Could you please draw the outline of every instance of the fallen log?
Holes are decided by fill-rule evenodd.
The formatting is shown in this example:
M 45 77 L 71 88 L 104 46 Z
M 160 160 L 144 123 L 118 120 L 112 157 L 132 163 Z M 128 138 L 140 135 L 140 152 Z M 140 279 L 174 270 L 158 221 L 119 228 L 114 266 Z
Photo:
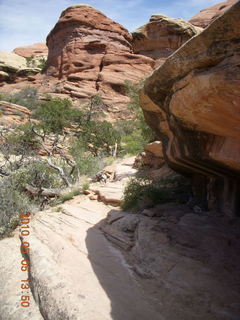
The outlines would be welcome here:
M 29 185 L 28 185 L 26 186 L 25 187 L 26 191 L 30 193 L 32 197 L 40 197 L 38 196 L 45 197 L 55 197 L 64 196 L 62 195 L 66 194 L 66 190 L 56 189 L 51 189 L 41 188 L 41 189 L 33 187 Z

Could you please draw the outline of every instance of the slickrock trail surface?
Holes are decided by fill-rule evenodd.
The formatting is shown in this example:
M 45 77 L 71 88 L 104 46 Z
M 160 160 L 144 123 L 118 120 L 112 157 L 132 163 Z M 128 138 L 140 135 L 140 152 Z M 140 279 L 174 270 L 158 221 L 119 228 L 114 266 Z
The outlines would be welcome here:
M 0 305 L 0 320 L 45 319 L 59 320 L 72 319 L 96 320 L 111 319 L 162 319 L 152 307 L 151 300 L 145 297 L 130 268 L 126 263 L 122 253 L 117 249 L 106 239 L 101 231 L 94 225 L 107 216 L 107 214 L 112 208 L 100 202 L 94 202 L 85 197 L 80 196 L 62 206 L 63 210 L 59 213 L 52 210 L 45 211 L 36 215 L 31 222 L 30 250 L 31 272 L 30 270 L 31 289 L 42 316 L 40 314 L 32 297 L 31 298 L 31 309 L 19 307 L 21 294 L 20 289 L 22 273 L 20 269 L 21 258 L 18 238 L 6 239 L 0 242 L 1 260 L 0 264 L 5 272 L 1 273 L 1 284 L 3 284 Z M 107 289 L 112 293 L 108 297 Z M 97 274 L 101 274 L 102 279 L 98 278 Z M 8 255 L 12 256 L 4 259 Z
M 20 244 L 17 232 L 14 237 L 0 241 L 1 294 L 0 299 L 0 320 L 109 320 L 146 320 L 238 320 L 240 313 L 240 280 L 238 271 L 240 266 L 239 243 L 239 223 L 228 224 L 213 217 L 206 213 L 196 214 L 184 205 L 172 204 L 160 205 L 151 209 L 146 209 L 140 214 L 132 214 L 98 201 L 90 200 L 88 196 L 80 195 L 62 205 L 61 210 L 51 209 L 36 214 L 31 220 L 30 251 L 29 255 L 31 266 L 29 276 L 32 294 L 30 308 L 20 308 L 20 280 L 25 277 L 20 270 L 21 257 L 19 248 Z M 123 189 L 127 176 L 132 176 L 135 170 L 130 166 L 131 162 L 116 165 L 116 181 L 109 183 L 108 188 L 118 186 L 118 192 Z M 99 194 L 106 191 L 106 185 L 99 185 Z M 106 201 L 109 194 L 105 193 Z

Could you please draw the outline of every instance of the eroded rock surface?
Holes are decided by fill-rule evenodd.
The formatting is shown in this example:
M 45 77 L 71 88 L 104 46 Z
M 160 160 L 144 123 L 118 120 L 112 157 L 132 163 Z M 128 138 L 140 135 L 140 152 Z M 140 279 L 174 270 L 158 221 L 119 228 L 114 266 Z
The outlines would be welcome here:
M 29 58 L 34 57 L 38 55 L 47 55 L 48 53 L 48 49 L 45 43 L 37 43 L 28 46 L 18 47 L 13 50 L 13 52 L 20 56 L 24 57 L 25 58 Z
M 240 58 L 239 53 L 239 29 L 240 1 L 234 5 L 222 16 L 216 20 L 198 36 L 193 38 L 184 45 L 147 79 L 141 95 L 142 108 L 147 122 L 156 132 L 163 143 L 165 158 L 172 168 L 189 175 L 192 179 L 192 183 L 195 195 L 199 200 L 203 208 L 216 209 L 230 216 L 240 213 L 240 204 L 238 196 L 240 185 L 239 181 L 240 163 L 240 101 L 239 88 L 240 84 L 239 69 Z
M 185 43 L 185 42 L 191 38 L 195 35 L 201 32 L 202 29 L 194 26 L 190 23 L 180 19 L 171 18 L 160 14 L 156 14 L 151 16 L 150 21 L 146 24 L 140 27 L 132 33 L 133 37 L 133 46 L 134 52 L 153 58 L 156 62 L 155 66 L 161 65 L 166 59 L 169 56 Z
M 169 204 L 163 204 L 151 209 L 144 210 L 140 215 L 111 211 L 101 228 L 109 240 L 127 251 L 125 255 L 128 263 L 132 265 L 140 279 L 144 279 L 142 283 L 146 294 L 152 296 L 158 303 L 157 307 L 160 314 L 167 320 L 203 320 L 223 320 L 238 319 L 240 314 L 240 290 L 238 269 L 240 265 L 239 255 L 240 251 L 239 233 L 240 223 L 231 226 L 223 219 L 212 217 L 205 213 L 197 214 L 192 212 L 185 205 Z
M 164 164 L 165 163 L 163 154 L 162 145 L 161 141 L 155 141 L 151 143 L 150 143 L 144 147 L 144 152 L 142 152 L 136 157 L 135 162 L 136 167 L 147 166 L 151 169 L 151 167 L 155 169 L 161 168 Z
M 124 88 L 124 81 L 129 80 L 136 82 L 146 74 L 152 70 L 153 63 L 152 59 L 141 55 L 136 55 L 132 53 L 131 36 L 125 28 L 108 18 L 104 14 L 92 7 L 87 5 L 76 5 L 65 10 L 62 14 L 58 22 L 48 36 L 47 43 L 49 50 L 47 65 L 47 75 L 56 78 L 62 82 L 60 89 L 62 93 L 69 93 L 72 97 L 83 98 L 88 98 L 99 92 L 109 105 L 114 104 L 115 108 L 110 108 L 110 112 L 119 112 L 118 105 L 122 105 L 122 113 L 124 109 L 123 103 L 127 101 Z
M 135 319 L 148 320 L 176 320 L 176 314 L 178 320 L 237 320 L 240 313 L 240 276 L 238 271 L 240 266 L 239 220 L 230 224 L 227 219 L 212 216 L 205 212 L 198 214 L 194 213 L 185 205 L 170 203 L 146 209 L 138 214 L 122 211 L 118 208 L 107 205 L 99 201 L 92 201 L 84 195 L 80 195 L 56 208 L 52 208 L 38 213 L 30 218 L 30 235 L 26 237 L 30 244 L 30 249 L 27 257 L 30 261 L 29 281 L 31 286 L 30 297 L 30 308 L 21 308 L 19 302 L 21 298 L 20 281 L 24 279 L 20 267 L 22 257 L 20 253 L 20 241 L 17 230 L 15 236 L 0 241 L 1 290 L 0 296 L 1 320 L 39 320 L 43 319 L 100 320 L 131 320 Z M 130 179 L 133 159 L 127 159 L 117 165 L 118 180 L 111 183 L 112 188 L 122 179 Z
M 21 81 L 25 79 L 30 75 L 32 75 L 36 74 L 40 72 L 39 68 L 32 67 L 28 67 L 27 62 L 27 60 L 23 57 L 16 54 L 14 52 L 0 51 L 0 85 L 1 87 L 4 83 L 9 82 Z
M 190 19 L 189 22 L 194 25 L 200 27 L 205 28 L 217 18 L 221 15 L 233 5 L 238 0 L 229 0 L 222 2 L 211 7 L 206 9 L 201 10 L 200 13 L 197 14 Z

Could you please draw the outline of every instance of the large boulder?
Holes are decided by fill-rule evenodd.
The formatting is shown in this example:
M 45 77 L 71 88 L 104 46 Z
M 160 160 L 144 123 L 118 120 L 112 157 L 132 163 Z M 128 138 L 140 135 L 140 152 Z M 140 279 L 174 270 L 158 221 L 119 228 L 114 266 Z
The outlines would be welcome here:
M 18 47 L 13 50 L 13 52 L 20 56 L 24 57 L 25 58 L 29 58 L 34 57 L 37 55 L 47 55 L 48 53 L 48 49 L 45 43 L 37 43 L 28 46 Z
M 238 195 L 240 190 L 240 98 L 239 90 L 240 82 L 239 64 L 240 64 L 239 48 L 240 29 L 239 31 L 240 1 L 234 5 L 200 34 L 186 43 L 146 80 L 144 88 L 141 93 L 141 102 L 145 117 L 147 122 L 156 132 L 162 142 L 166 160 L 172 168 L 188 175 L 192 178 L 193 191 L 201 206 L 218 210 L 232 217 L 240 212 L 240 204 Z
M 20 56 L 14 52 L 0 51 L 0 80 L 1 84 L 6 81 L 7 82 L 14 82 L 20 79 L 21 82 L 22 77 L 26 78 L 30 75 L 36 74 L 40 72 L 40 69 L 34 66 L 29 67 L 27 61 L 24 57 Z
M 190 19 L 189 22 L 194 25 L 200 27 L 204 28 L 206 27 L 233 5 L 237 0 L 229 0 L 222 2 L 215 5 L 209 8 L 202 10 L 197 14 Z
M 26 59 L 12 52 L 2 51 L 0 51 L 0 70 L 3 71 L 16 71 L 22 68 L 27 68 Z
M 131 42 L 132 38 L 128 31 L 119 24 L 113 21 L 96 9 L 88 5 L 77 5 L 68 8 L 62 12 L 59 20 L 47 38 L 47 44 L 49 51 L 46 72 L 48 76 L 54 77 L 61 81 L 62 85 L 62 93 L 68 93 L 73 97 L 89 99 L 94 94 L 100 93 L 105 101 L 110 107 L 110 112 L 124 112 L 123 105 L 127 103 L 127 98 L 125 94 L 124 85 L 125 80 L 130 80 L 136 82 L 152 70 L 153 60 L 147 57 L 133 54 Z M 115 109 L 111 107 L 111 103 L 115 105 Z M 116 108 L 120 103 L 121 107 Z
M 192 24 L 181 19 L 170 18 L 170 17 L 160 14 L 152 15 L 148 23 L 140 27 L 132 33 L 133 39 L 133 46 L 134 52 L 153 58 L 156 62 L 156 66 L 161 65 L 166 59 L 170 55 L 178 49 L 184 43 L 192 37 L 202 31 L 202 28 L 195 27 Z

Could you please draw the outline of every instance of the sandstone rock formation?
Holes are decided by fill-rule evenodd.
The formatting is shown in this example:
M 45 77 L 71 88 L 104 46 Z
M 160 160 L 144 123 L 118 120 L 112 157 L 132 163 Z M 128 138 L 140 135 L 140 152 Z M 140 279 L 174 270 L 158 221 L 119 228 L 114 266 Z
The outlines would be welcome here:
M 240 229 L 239 220 L 232 224 L 227 223 L 224 218 L 214 217 L 202 211 L 201 215 L 192 212 L 187 206 L 174 203 L 162 204 L 135 214 L 96 201 L 92 201 L 82 194 L 58 207 L 39 212 L 30 216 L 29 226 L 30 234 L 19 239 L 18 229 L 12 238 L 7 238 L 0 241 L 0 267 L 2 271 L 0 275 L 0 300 L 1 320 L 40 320 L 44 319 L 99 320 L 131 320 L 135 319 L 148 320 L 227 320 L 238 319 L 240 311 L 240 274 L 239 235 Z M 129 178 L 133 172 L 133 159 L 128 159 L 116 165 L 116 177 Z M 30 267 L 28 273 L 21 270 L 22 257 L 20 251 L 20 246 L 23 241 L 29 242 L 29 251 L 22 256 L 29 261 Z M 21 308 L 20 301 L 23 294 L 29 297 L 30 307 Z M 30 288 L 21 288 L 22 280 L 28 280 Z M 112 182 L 109 187 L 115 190 L 116 182 Z
M 17 125 L 23 124 L 23 123 L 27 122 L 31 115 L 31 111 L 27 108 L 19 105 L 4 101 L 0 101 L 0 129 L 2 125 L 4 128 L 9 127 L 14 124 Z
M 161 65 L 166 59 L 170 55 L 186 42 L 188 40 L 195 35 L 199 33 L 202 29 L 194 26 L 190 23 L 180 19 L 171 18 L 160 14 L 156 14 L 152 15 L 148 23 L 142 26 L 132 33 L 133 39 L 133 48 L 134 52 L 153 58 L 156 62 L 156 66 Z
M 161 141 L 155 141 L 151 143 L 150 143 L 144 147 L 144 152 L 141 152 L 136 158 L 135 162 L 135 166 L 140 168 L 142 166 L 147 166 L 156 169 L 160 168 L 165 163 L 162 149 L 162 145 Z
M 211 7 L 200 11 L 201 12 L 194 16 L 188 21 L 192 24 L 196 26 L 204 28 L 206 27 L 222 14 L 234 4 L 237 0 L 228 0 L 224 2 L 222 2 Z
M 131 36 L 125 28 L 108 18 L 99 11 L 92 7 L 87 5 L 77 5 L 64 10 L 59 20 L 47 38 L 47 44 L 49 52 L 46 72 L 48 76 L 57 78 L 61 83 L 60 92 L 69 94 L 73 97 L 82 98 L 88 98 L 97 93 L 101 94 L 105 102 L 110 105 L 114 102 L 115 107 L 119 104 L 127 101 L 124 89 L 124 80 L 137 81 L 152 70 L 153 60 L 144 56 L 132 54 Z M 116 108 L 115 112 L 120 111 Z M 110 111 L 114 112 L 114 108 Z
M 240 312 L 240 306 L 239 302 L 240 292 L 238 267 L 240 267 L 239 250 L 239 235 L 240 227 L 239 222 L 230 226 L 224 219 L 214 218 L 205 213 L 199 215 L 190 211 L 185 205 L 169 204 L 158 205 L 154 208 L 145 210 L 139 215 L 122 212 L 110 211 L 101 228 L 109 240 L 120 247 L 126 250 L 127 261 L 132 267 L 144 286 L 145 294 L 152 296 L 158 303 L 157 309 L 164 319 L 175 320 L 217 320 L 238 319 Z
M 194 193 L 202 207 L 219 210 L 231 217 L 240 212 L 240 204 L 238 195 L 240 190 L 240 102 L 239 87 L 240 83 L 239 70 L 240 57 L 239 52 L 239 29 L 240 1 L 234 5 L 199 35 L 193 38 L 184 45 L 147 79 L 141 95 L 141 101 L 146 120 L 151 127 L 155 130 L 163 143 L 163 147 L 166 160 L 172 168 L 189 175 L 192 179 Z
M 10 52 L 0 51 L 0 83 L 4 81 L 9 82 L 13 82 L 17 80 L 17 78 L 28 77 L 28 75 L 39 73 L 40 69 L 38 68 L 32 67 L 28 67 L 26 59 L 12 52 Z
M 14 76 L 18 71 L 19 70 L 23 68 L 23 69 L 27 67 L 26 60 L 26 59 L 14 53 L 2 51 L 0 51 L 0 81 L 4 81 L 8 80 Z
M 45 43 L 37 43 L 28 46 L 18 47 L 13 50 L 13 52 L 20 56 L 24 57 L 25 58 L 35 57 L 37 55 L 47 55 L 48 53 L 48 49 Z

